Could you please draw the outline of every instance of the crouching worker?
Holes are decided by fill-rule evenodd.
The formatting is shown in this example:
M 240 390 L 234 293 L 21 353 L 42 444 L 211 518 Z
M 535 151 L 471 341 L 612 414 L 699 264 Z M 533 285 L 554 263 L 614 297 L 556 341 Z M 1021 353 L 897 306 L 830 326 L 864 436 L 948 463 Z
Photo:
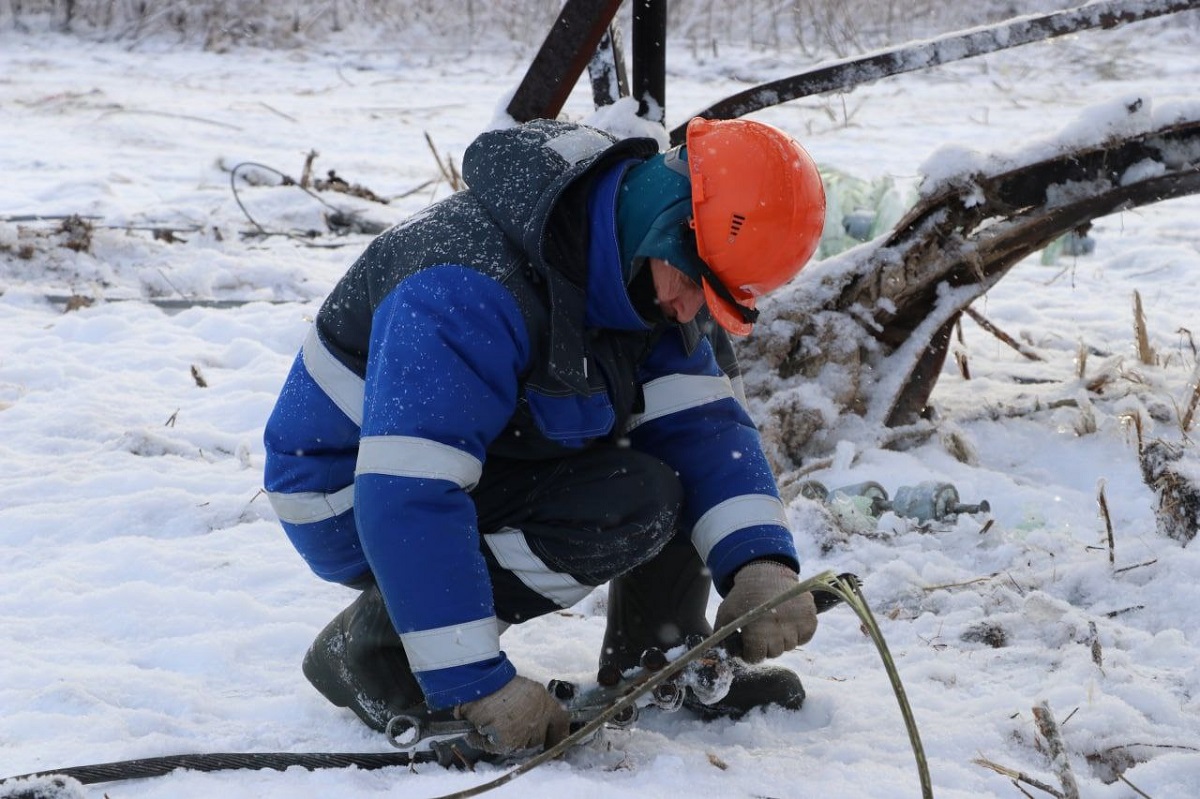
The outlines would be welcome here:
M 799 562 L 757 431 L 736 395 L 727 333 L 746 335 L 756 320 L 755 299 L 783 285 L 801 269 L 817 245 L 824 218 L 824 193 L 813 161 L 795 141 L 775 128 L 747 120 L 697 120 L 688 125 L 686 145 L 661 154 L 652 139 L 617 140 L 590 127 L 545 120 L 484 133 L 466 150 L 462 171 L 469 186 L 381 235 L 366 249 L 324 302 L 266 425 L 266 489 L 291 542 L 318 576 L 362 591 L 319 635 L 302 662 L 305 676 L 328 699 L 379 731 L 398 713 L 451 714 L 472 724 L 495 753 L 552 745 L 567 733 L 567 714 L 544 687 L 518 674 L 498 642 L 503 628 L 574 605 L 599 585 L 610 583 L 608 623 L 599 664 L 629 669 L 648 646 L 666 649 L 712 629 L 706 617 L 710 585 L 723 597 L 715 619 L 719 625 L 797 583 Z M 765 705 L 799 708 L 805 694 L 798 676 L 783 667 L 739 664 L 729 696 L 714 705 L 689 704 L 705 716 L 736 716 Z M 805 593 L 743 630 L 744 662 L 755 664 L 809 641 L 817 624 L 812 596 Z

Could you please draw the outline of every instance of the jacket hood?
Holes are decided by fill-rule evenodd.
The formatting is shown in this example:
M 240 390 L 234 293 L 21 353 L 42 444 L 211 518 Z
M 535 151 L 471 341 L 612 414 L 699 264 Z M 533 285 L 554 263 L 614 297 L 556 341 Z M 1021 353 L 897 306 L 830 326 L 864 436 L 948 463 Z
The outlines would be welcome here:
M 646 159 L 658 153 L 657 141 L 649 138 L 618 139 L 595 128 L 551 120 L 536 120 L 516 127 L 489 131 L 479 136 L 466 150 L 463 161 L 463 177 L 472 192 L 506 234 L 540 266 L 545 262 L 545 238 L 547 221 L 564 191 L 574 183 L 624 159 Z

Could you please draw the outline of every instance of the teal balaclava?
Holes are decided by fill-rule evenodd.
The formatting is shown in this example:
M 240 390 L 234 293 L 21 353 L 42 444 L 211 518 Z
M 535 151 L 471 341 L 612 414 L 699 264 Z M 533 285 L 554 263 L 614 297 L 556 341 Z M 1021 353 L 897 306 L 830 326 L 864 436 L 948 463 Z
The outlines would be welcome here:
M 699 284 L 703 264 L 696 250 L 696 244 L 687 222 L 692 213 L 690 180 L 688 172 L 686 147 L 681 146 L 655 156 L 629 170 L 622 183 L 618 197 L 616 217 L 621 258 L 626 284 L 630 282 L 647 258 L 654 257 L 664 259 Z

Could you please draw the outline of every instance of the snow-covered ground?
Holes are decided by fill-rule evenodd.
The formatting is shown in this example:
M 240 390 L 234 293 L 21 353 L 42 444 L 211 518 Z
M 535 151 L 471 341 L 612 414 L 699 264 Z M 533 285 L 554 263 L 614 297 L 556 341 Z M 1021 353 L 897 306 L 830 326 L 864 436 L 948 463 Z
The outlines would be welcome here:
M 449 193 L 434 156 L 457 163 L 468 141 L 490 124 L 525 69 L 524 59 L 386 46 L 211 54 L 144 43 L 134 50 L 54 35 L 0 32 L 0 560 L 0 775 L 194 751 L 389 751 L 389 744 L 322 700 L 303 680 L 298 661 L 315 634 L 352 596 L 311 576 L 286 542 L 261 491 L 261 427 L 318 303 L 370 236 L 301 235 L 326 229 L 320 200 L 276 181 L 274 169 L 298 179 L 312 150 L 314 178 L 336 174 L 393 200 L 386 205 L 321 191 L 319 199 L 383 226 Z M 1189 799 L 1200 792 L 1200 551 L 1156 533 L 1153 494 L 1140 479 L 1131 415 L 1141 416 L 1145 436 L 1179 440 L 1179 416 L 1195 379 L 1200 267 L 1200 197 L 1109 216 L 1094 227 L 1094 254 L 1024 262 L 979 304 L 989 319 L 1048 358 L 1033 364 L 969 321 L 956 347 L 969 359 L 970 381 L 949 362 L 933 399 L 976 453 L 967 465 L 935 443 L 901 453 L 844 444 L 816 478 L 831 488 L 872 479 L 891 491 L 929 479 L 954 483 L 965 502 L 988 499 L 993 511 L 926 530 L 890 515 L 853 536 L 833 530 L 818 506 L 799 498 L 789 507 L 806 577 L 828 569 L 858 573 L 897 662 L 921 732 L 937 797 L 1017 797 L 1010 779 L 973 762 L 982 758 L 1057 785 L 1031 716 L 1043 699 L 1055 710 L 1083 797 Z M 813 643 L 782 658 L 803 675 L 810 696 L 804 710 L 708 724 L 681 715 L 652 717 L 501 789 L 497 795 L 532 797 L 919 797 L 913 754 L 880 659 L 849 609 L 828 612 Z M 889 180 L 906 192 L 951 144 L 985 153 L 1015 151 L 1069 126 L 1095 104 L 1136 95 L 1155 105 L 1197 91 L 1197 22 L 1093 32 L 778 107 L 758 115 L 800 136 L 823 168 L 869 184 Z M 191 773 L 85 789 L 91 797 L 441 796 L 497 775 L 489 766 L 473 774 L 420 769 Z M 681 46 L 670 52 L 667 120 L 673 126 L 724 95 L 805 67 L 794 54 L 723 49 L 719 61 Z M 519 668 L 533 678 L 590 678 L 603 629 L 603 590 L 574 610 L 511 629 L 502 641 Z M 1138 290 L 1159 365 L 1137 363 L 1131 302 Z M 90 216 L 86 242 L 23 216 Z M 228 307 L 160 307 L 149 299 L 257 301 Z M 1112 520 L 1115 560 L 1097 504 L 1101 486 Z M 577 120 L 591 112 L 582 86 L 566 109 Z M 1111 373 L 1104 395 L 1087 394 L 1087 379 Z M 1090 350 L 1083 381 L 1075 373 L 1080 345 Z

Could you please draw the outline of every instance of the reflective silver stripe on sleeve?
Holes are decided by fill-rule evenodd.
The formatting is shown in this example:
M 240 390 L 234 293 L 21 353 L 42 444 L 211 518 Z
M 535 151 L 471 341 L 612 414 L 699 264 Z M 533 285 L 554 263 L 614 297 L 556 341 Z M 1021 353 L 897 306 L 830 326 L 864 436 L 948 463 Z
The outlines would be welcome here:
M 632 416 L 626 430 L 631 430 L 644 423 L 681 411 L 735 396 L 728 376 L 684 375 L 675 374 L 656 379 L 644 384 L 645 412 Z
M 745 410 L 749 412 L 748 400 L 745 391 L 744 379 L 741 375 L 731 378 L 731 387 L 734 396 Z
M 350 485 L 333 493 L 309 492 L 286 493 L 274 492 L 267 492 L 268 499 L 280 521 L 295 524 L 307 524 L 326 520 L 340 515 L 353 507 L 354 486 Z
M 414 671 L 428 671 L 470 664 L 499 656 L 499 635 L 495 616 L 475 621 L 432 629 L 400 634 L 404 650 Z
M 368 473 L 417 478 L 446 480 L 468 490 L 474 487 L 481 475 L 482 465 L 480 460 L 462 450 L 427 439 L 407 436 L 367 436 L 360 440 L 356 469 L 356 474 Z
M 593 587 L 582 584 L 569 575 L 554 571 L 532 551 L 523 532 L 512 528 L 504 528 L 497 532 L 483 536 L 484 541 L 492 552 L 500 566 L 514 574 L 531 590 L 565 608 L 570 607 L 584 598 L 592 591 Z
M 692 532 L 692 540 L 701 557 L 706 561 L 711 550 L 726 537 L 738 530 L 753 526 L 769 524 L 787 527 L 785 511 L 781 500 L 769 495 L 742 495 L 727 500 L 713 507 L 696 522 Z
M 321 341 L 314 324 L 310 330 L 302 348 L 302 356 L 305 367 L 318 386 L 324 391 L 343 413 L 357 425 L 361 426 L 363 420 L 364 380 L 336 359 Z

